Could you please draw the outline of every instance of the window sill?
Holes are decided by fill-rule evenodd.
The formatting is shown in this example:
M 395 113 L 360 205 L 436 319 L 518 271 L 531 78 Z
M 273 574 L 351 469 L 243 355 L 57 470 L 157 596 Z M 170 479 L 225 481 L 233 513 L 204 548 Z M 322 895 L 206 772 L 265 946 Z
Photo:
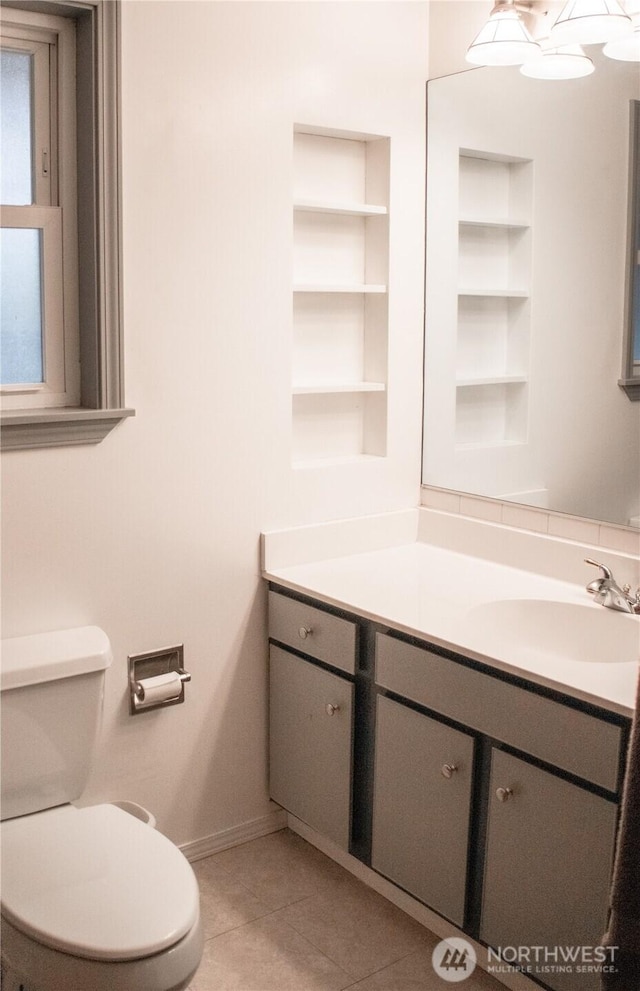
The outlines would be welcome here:
M 626 378 L 618 380 L 619 387 L 626 393 L 628 398 L 632 401 L 640 401 L 640 376 L 635 376 L 630 378 Z
M 135 414 L 133 409 L 125 408 L 115 409 L 51 408 L 27 410 L 23 409 L 2 411 L 0 418 L 0 446 L 3 451 L 92 444 L 96 444 L 103 440 L 110 431 L 124 419 Z

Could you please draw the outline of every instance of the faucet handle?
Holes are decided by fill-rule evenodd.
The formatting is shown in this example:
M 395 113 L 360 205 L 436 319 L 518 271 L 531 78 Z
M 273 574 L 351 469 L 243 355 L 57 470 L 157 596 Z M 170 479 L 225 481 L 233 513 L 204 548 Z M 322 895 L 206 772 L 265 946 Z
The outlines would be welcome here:
M 633 609 L 636 613 L 640 613 L 640 587 L 636 588 L 635 595 L 631 595 L 631 588 L 630 584 L 626 583 L 622 586 L 622 590 Z
M 605 580 L 612 580 L 613 576 L 611 570 L 605 565 L 594 560 L 590 558 L 585 558 L 584 562 L 588 564 L 596 567 L 600 569 L 602 573 L 600 581 Z M 590 583 L 595 585 L 595 583 Z

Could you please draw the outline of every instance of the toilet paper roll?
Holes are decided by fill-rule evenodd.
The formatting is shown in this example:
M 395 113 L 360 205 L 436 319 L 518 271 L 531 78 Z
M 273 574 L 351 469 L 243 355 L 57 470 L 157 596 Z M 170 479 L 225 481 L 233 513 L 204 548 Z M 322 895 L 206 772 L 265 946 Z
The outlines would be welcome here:
M 146 706 L 176 699 L 182 692 L 182 682 L 178 673 L 174 671 L 169 673 L 143 679 L 138 682 L 143 692 L 138 695 L 138 706 Z

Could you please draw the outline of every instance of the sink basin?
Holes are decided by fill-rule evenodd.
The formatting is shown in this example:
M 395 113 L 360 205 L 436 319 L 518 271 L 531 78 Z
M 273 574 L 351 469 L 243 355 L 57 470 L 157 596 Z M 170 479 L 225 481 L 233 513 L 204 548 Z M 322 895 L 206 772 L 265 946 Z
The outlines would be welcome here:
M 560 662 L 574 662 L 582 664 L 620 664 L 637 662 L 640 654 L 640 617 L 608 609 L 588 601 L 583 604 L 539 599 L 494 600 L 470 609 L 465 618 L 465 631 L 476 650 L 495 656 L 504 656 L 509 650 L 509 643 L 517 647 L 518 654 L 541 660 L 553 658 Z

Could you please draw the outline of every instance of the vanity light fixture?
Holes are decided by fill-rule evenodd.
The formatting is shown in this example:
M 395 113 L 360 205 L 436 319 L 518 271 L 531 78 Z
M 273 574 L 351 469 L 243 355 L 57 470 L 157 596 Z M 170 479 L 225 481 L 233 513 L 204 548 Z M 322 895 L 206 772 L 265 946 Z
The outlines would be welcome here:
M 488 19 L 466 52 L 466 60 L 474 65 L 495 66 L 520 66 L 521 74 L 533 78 L 547 80 L 566 80 L 590 75 L 594 70 L 594 63 L 582 49 L 581 45 L 604 44 L 603 53 L 614 60 L 640 62 L 640 0 L 568 0 L 550 30 L 542 26 L 549 13 L 549 0 L 496 0 Z M 529 28 L 523 21 L 528 18 Z
M 556 45 L 605 43 L 628 33 L 631 27 L 631 18 L 626 14 L 618 0 L 568 0 L 554 24 L 550 36 L 551 42 Z
M 521 65 L 527 60 L 540 54 L 540 46 L 531 36 L 521 17 L 521 11 L 528 12 L 531 8 L 531 3 L 520 3 L 516 4 L 515 0 L 497 0 L 487 21 L 478 34 L 467 51 L 466 60 L 474 65 L 499 66 Z
M 602 50 L 605 55 L 616 60 L 625 61 L 640 62 L 640 0 L 634 0 L 625 4 L 625 11 L 631 18 L 632 28 L 631 32 L 608 42 Z
M 541 57 L 530 60 L 521 66 L 520 72 L 527 77 L 546 80 L 556 80 L 577 78 L 589 75 L 594 71 L 594 63 L 585 53 L 580 45 L 566 45 L 559 47 L 543 48 Z

